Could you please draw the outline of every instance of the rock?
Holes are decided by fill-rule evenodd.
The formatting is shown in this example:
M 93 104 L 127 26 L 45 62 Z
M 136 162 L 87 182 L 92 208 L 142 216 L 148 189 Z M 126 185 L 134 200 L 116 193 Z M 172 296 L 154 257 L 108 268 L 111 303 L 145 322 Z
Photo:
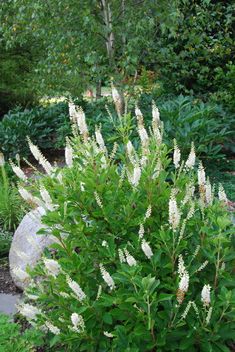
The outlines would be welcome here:
M 3 294 L 4 293 L 0 294 L 0 313 L 3 313 L 8 315 L 12 315 L 16 313 L 17 311 L 17 305 L 20 301 L 21 297 L 21 295 Z
M 56 239 L 52 236 L 42 235 L 37 235 L 37 233 L 40 229 L 44 227 L 41 222 L 41 217 L 45 212 L 43 208 L 39 207 L 25 215 L 15 232 L 13 238 L 9 254 L 9 259 L 10 271 L 12 278 L 14 282 L 17 287 L 23 290 L 28 286 L 29 280 L 25 279 L 22 274 L 21 270 L 25 271 L 27 267 L 33 268 L 41 257 L 44 249 L 54 243 Z M 15 268 L 19 268 L 16 271 Z

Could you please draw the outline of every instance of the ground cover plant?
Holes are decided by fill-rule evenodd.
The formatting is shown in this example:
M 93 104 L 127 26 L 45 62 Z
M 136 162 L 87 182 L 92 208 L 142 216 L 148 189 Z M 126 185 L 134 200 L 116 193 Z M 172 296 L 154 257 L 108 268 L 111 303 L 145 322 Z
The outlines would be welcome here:
M 162 141 L 163 127 L 156 104 L 152 108 L 152 127 L 150 133 L 145 129 L 143 116 L 139 108 L 135 108 L 140 147 L 136 150 L 129 139 L 128 128 L 119 129 L 125 149 L 120 151 L 114 142 L 112 151 L 108 153 L 99 125 L 93 136 L 89 134 L 83 110 L 70 103 L 70 116 L 73 123 L 74 137 L 67 141 L 65 153 L 67 167 L 57 170 L 45 159 L 38 148 L 29 140 L 29 147 L 34 156 L 49 174 L 33 183 L 18 169 L 14 170 L 22 180 L 18 190 L 23 198 L 34 207 L 40 206 L 43 223 L 48 227 L 40 231 L 42 235 L 49 233 L 57 239 L 52 252 L 47 250 L 42 261 L 33 271 L 21 272 L 22 278 L 28 279 L 30 274 L 32 281 L 26 293 L 27 299 L 18 309 L 33 325 L 47 333 L 51 347 L 59 351 L 129 351 L 173 351 L 177 350 L 206 351 L 228 351 L 234 337 L 235 327 L 234 316 L 235 300 L 234 277 L 234 233 L 230 214 L 227 210 L 227 198 L 222 185 L 215 189 L 206 176 L 202 163 L 196 159 L 194 144 L 186 159 L 182 160 L 180 150 L 175 140 L 172 152 Z M 130 117 L 120 115 L 120 122 L 124 128 Z

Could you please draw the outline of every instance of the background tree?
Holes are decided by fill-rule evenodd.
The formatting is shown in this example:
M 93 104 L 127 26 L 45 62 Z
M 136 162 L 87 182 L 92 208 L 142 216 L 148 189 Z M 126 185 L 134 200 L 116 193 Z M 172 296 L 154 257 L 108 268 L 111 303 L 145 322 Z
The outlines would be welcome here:
M 53 0 L 47 1 L 33 0 L 7 0 L 4 4 L 4 12 L 12 15 L 5 15 L 2 25 L 2 31 L 8 46 L 15 42 L 26 43 L 29 32 L 33 37 L 33 46 L 43 45 L 43 56 L 36 68 L 44 91 L 62 92 L 67 91 L 78 94 L 91 84 L 99 86 L 101 81 L 113 79 L 118 86 L 126 77 L 135 75 L 141 61 L 145 61 L 154 47 L 154 43 L 157 39 L 159 28 L 168 28 L 170 34 L 174 29 L 178 14 L 175 2 L 162 1 L 158 2 L 151 0 L 115 0 L 90 0 L 86 1 L 80 0 Z

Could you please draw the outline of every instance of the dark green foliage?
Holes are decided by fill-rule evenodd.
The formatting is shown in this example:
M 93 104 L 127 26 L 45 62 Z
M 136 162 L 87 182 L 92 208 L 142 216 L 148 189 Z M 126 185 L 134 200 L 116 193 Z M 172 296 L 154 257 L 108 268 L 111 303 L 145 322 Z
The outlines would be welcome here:
M 162 78 L 166 83 L 168 91 L 180 92 L 186 94 L 191 93 L 199 95 L 207 95 L 211 93 L 223 90 L 223 86 L 230 95 L 227 79 L 227 73 L 230 70 L 228 65 L 234 55 L 234 1 L 221 1 L 199 0 L 195 1 L 185 0 L 178 1 L 178 9 L 180 13 L 177 29 L 173 35 L 167 31 L 163 32 L 159 35 L 156 47 L 158 47 L 156 63 L 155 67 L 159 71 Z M 224 76 L 220 78 L 220 86 L 216 78 L 221 70 Z
M 68 108 L 66 103 L 60 103 L 47 107 L 39 107 L 22 111 L 18 109 L 11 111 L 5 116 L 0 124 L 0 139 L 1 149 L 6 158 L 9 157 L 14 158 L 18 152 L 22 156 L 27 156 L 29 153 L 29 149 L 26 142 L 26 137 L 29 136 L 35 144 L 36 143 L 41 149 L 52 149 L 61 147 L 64 143 L 63 133 L 62 132 L 69 120 L 68 113 Z
M 12 234 L 8 232 L 4 231 L 0 229 L 0 259 L 4 257 L 8 256 L 9 251 L 11 244 L 12 238 Z
M 9 178 L 6 172 L 5 166 L 0 166 L 0 195 L 1 193 L 0 200 L 0 227 L 5 231 L 14 231 L 22 219 L 28 208 L 22 200 L 18 192 L 18 190 L 15 184 L 11 183 Z
M 32 328 L 28 329 L 22 333 L 20 325 L 12 322 L 10 320 L 7 316 L 0 314 L 0 324 L 1 328 L 0 341 L 0 352 L 32 352 L 36 351 L 36 346 L 40 346 L 42 343 L 42 333 L 36 331 Z
M 0 108 L 0 116 L 4 115 L 8 110 L 13 108 L 17 105 L 25 106 L 30 106 L 36 102 L 36 92 L 34 87 L 35 86 L 31 84 L 30 75 L 32 72 L 35 59 L 33 55 L 29 46 L 17 46 L 11 49 L 7 50 L 4 44 L 2 43 L 0 38 Z

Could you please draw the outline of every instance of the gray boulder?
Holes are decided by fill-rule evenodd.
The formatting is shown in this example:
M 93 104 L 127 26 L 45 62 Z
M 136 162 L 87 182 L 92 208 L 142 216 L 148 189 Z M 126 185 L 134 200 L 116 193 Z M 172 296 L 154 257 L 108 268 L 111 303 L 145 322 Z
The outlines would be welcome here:
M 56 238 L 52 236 L 41 235 L 37 235 L 37 232 L 44 227 L 41 222 L 41 217 L 45 212 L 43 208 L 39 207 L 25 215 L 20 224 L 16 230 L 14 234 L 9 254 L 9 259 L 10 271 L 12 278 L 14 282 L 17 287 L 23 290 L 28 286 L 30 281 L 26 274 L 24 275 L 27 267 L 33 268 L 41 257 L 43 252 L 45 248 L 49 246 L 56 241 Z

